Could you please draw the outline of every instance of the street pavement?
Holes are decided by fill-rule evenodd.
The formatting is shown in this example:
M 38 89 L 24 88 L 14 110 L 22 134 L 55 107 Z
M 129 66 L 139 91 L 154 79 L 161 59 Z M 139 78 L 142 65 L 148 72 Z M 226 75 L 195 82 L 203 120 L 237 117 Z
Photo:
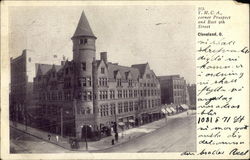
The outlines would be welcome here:
M 103 150 L 100 152 L 181 152 L 186 151 L 195 152 L 196 150 L 196 117 L 194 116 L 189 116 L 185 117 L 181 117 L 169 118 L 166 126 L 165 126 L 150 133 L 127 142 L 115 147 Z
M 195 118 L 196 118 L 195 114 L 189 115 L 186 112 L 171 116 L 166 119 L 162 119 L 142 126 L 124 131 L 124 133 L 119 133 L 119 142 L 112 146 L 111 141 L 114 137 L 106 137 L 99 141 L 95 142 L 89 142 L 89 152 L 170 152 L 191 151 L 195 151 L 196 145 L 196 128 L 195 124 L 196 122 Z M 79 152 L 86 152 L 85 144 L 80 144 L 81 148 L 77 151 L 71 151 L 57 145 L 33 136 L 22 132 L 10 127 L 10 137 L 11 139 L 10 146 L 11 153 L 52 153 Z
M 10 140 L 11 138 L 10 145 L 10 153 L 55 153 L 68 152 L 72 152 L 59 146 L 47 142 L 28 134 L 24 134 L 24 133 L 18 130 L 11 127 L 10 128 Z

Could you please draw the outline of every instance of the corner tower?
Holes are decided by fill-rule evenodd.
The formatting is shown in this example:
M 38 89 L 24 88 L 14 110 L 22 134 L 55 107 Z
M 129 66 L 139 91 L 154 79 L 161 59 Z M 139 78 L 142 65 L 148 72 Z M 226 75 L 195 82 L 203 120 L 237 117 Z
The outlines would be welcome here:
M 73 46 L 73 60 L 75 68 L 74 77 L 75 80 L 74 93 L 76 101 L 74 103 L 75 108 L 77 112 L 75 119 L 76 119 L 76 135 L 79 137 L 83 137 L 85 132 L 82 131 L 84 125 L 87 124 L 91 125 L 93 130 L 95 128 L 94 111 L 93 102 L 94 98 L 93 93 L 94 80 L 93 73 L 93 63 L 95 60 L 95 53 L 96 49 L 95 46 L 95 42 L 96 38 L 91 29 L 88 21 L 85 15 L 84 11 L 83 11 L 74 34 L 72 38 Z

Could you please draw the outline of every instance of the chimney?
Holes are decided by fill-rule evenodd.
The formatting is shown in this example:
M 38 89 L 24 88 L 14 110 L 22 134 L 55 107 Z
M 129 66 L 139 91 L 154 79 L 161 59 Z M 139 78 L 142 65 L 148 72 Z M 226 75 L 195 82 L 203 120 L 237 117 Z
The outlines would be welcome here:
M 100 55 L 100 59 L 104 61 L 106 64 L 107 62 L 107 52 L 101 52 Z
M 23 55 L 27 53 L 27 49 L 24 49 L 22 52 Z
M 63 61 L 65 60 L 61 61 L 61 66 L 64 66 L 65 65 L 65 61 Z

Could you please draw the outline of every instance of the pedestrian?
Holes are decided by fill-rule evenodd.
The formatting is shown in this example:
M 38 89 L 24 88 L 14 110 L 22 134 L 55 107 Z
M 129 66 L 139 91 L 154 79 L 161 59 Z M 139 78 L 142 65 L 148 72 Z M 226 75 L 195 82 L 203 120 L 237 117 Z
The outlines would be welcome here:
M 48 134 L 48 140 L 50 141 L 51 136 L 52 135 Z
M 57 134 L 56 136 L 56 140 L 58 143 L 59 139 L 59 136 Z

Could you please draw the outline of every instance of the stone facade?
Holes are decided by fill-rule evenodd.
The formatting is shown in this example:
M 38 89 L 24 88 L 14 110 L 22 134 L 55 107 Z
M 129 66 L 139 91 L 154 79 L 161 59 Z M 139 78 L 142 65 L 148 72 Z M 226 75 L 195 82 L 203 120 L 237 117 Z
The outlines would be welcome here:
M 37 73 L 34 79 L 34 92 L 36 103 L 40 108 L 39 113 L 42 118 L 39 127 L 48 131 L 64 135 L 82 138 L 86 136 L 90 138 L 100 133 L 108 135 L 110 130 L 123 129 L 136 126 L 153 121 L 162 117 L 161 108 L 160 84 L 155 74 L 150 68 L 148 63 L 142 64 L 136 64 L 129 67 L 123 66 L 109 62 L 107 52 L 101 52 L 100 60 L 96 60 L 96 51 L 95 44 L 96 38 L 91 29 L 83 11 L 75 32 L 72 38 L 73 46 L 73 60 L 69 61 L 63 61 L 61 65 L 56 65 L 38 64 L 37 68 Z

